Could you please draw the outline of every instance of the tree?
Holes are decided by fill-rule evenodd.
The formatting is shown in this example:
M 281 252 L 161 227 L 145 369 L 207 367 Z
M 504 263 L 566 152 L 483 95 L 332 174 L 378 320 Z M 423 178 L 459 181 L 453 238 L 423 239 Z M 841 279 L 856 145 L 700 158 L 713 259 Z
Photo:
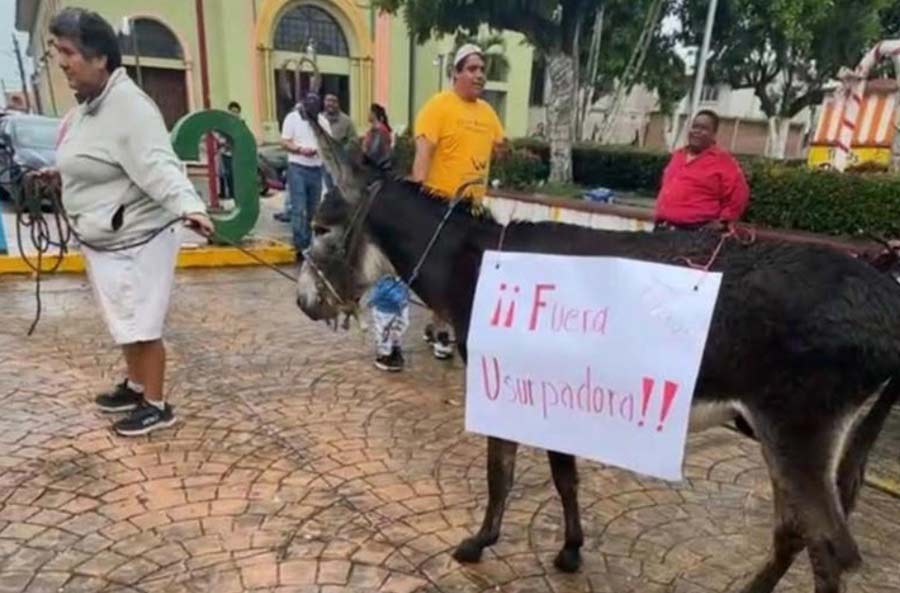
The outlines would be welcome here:
M 732 88 L 752 88 L 770 122 L 770 156 L 783 158 L 791 119 L 805 108 L 820 103 L 824 97 L 824 86 L 835 78 L 841 66 L 853 68 L 869 46 L 880 36 L 880 12 L 888 4 L 888 0 L 720 0 L 717 12 L 708 75 L 710 82 L 727 82 Z M 683 27 L 681 41 L 687 45 L 699 45 L 702 38 L 708 0 L 683 0 L 678 10 Z
M 602 0 L 373 0 L 373 6 L 393 13 L 403 9 L 407 25 L 417 42 L 425 42 L 435 34 L 455 34 L 462 30 L 471 33 L 477 32 L 483 24 L 495 29 L 518 31 L 539 51 L 545 55 L 550 89 L 548 108 L 548 130 L 551 152 L 551 181 L 572 182 L 571 148 L 573 140 L 576 91 L 576 39 L 582 22 L 591 22 L 596 11 L 603 4 Z
M 674 3 L 670 0 L 608 0 L 604 6 L 603 45 L 600 49 L 597 76 L 585 79 L 583 83 L 592 89 L 591 103 L 597 101 L 600 97 L 614 93 L 607 123 L 610 129 L 615 125 L 615 102 L 621 104 L 638 83 L 657 94 L 660 111 L 670 114 L 689 88 L 689 81 L 685 75 L 685 64 L 675 51 L 675 36 L 662 30 L 660 24 L 664 16 L 671 11 Z

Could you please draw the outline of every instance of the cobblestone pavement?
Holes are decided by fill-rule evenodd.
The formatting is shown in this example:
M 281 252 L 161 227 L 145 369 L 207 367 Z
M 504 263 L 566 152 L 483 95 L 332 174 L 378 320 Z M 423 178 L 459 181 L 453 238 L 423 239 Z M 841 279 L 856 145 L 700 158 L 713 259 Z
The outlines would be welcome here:
M 169 325 L 170 395 L 181 421 L 174 428 L 137 439 L 118 438 L 109 431 L 110 419 L 91 409 L 92 395 L 120 379 L 120 365 L 82 277 L 55 277 L 46 282 L 43 320 L 34 338 L 23 337 L 33 312 L 32 283 L 23 279 L 0 278 L 0 592 L 291 593 L 346 591 L 540 592 L 691 593 L 733 591 L 764 557 L 770 536 L 771 496 L 758 447 L 725 430 L 716 430 L 691 438 L 684 482 L 671 484 L 582 461 L 581 501 L 587 538 L 581 574 L 561 575 L 551 565 L 562 538 L 561 509 L 542 453 L 526 448 L 519 455 L 517 480 L 501 540 L 478 566 L 463 567 L 450 559 L 451 548 L 479 525 L 486 498 L 483 438 L 464 433 L 460 363 L 444 364 L 430 359 L 414 326 L 408 373 L 387 376 L 372 369 L 369 347 L 357 333 L 336 333 L 306 320 L 293 305 L 293 287 L 265 269 L 180 272 Z M 850 592 L 900 591 L 900 501 L 867 487 L 852 522 L 867 562 L 849 581 Z M 800 559 L 778 591 L 812 591 L 807 559 Z M 878 457 L 886 472 L 897 459 L 897 419 Z

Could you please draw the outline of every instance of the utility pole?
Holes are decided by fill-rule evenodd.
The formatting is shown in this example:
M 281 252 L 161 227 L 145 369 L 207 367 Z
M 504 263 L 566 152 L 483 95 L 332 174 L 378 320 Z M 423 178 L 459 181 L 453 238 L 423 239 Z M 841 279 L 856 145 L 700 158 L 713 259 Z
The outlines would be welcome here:
M 38 63 L 43 65 L 38 67 L 46 68 L 46 79 L 52 107 L 54 115 L 59 115 L 59 111 L 56 103 L 50 63 L 50 55 L 46 47 L 45 41 L 43 37 L 41 37 L 42 56 Z
M 699 66 L 696 74 L 691 107 L 691 117 L 692 119 L 698 110 L 704 83 L 710 46 L 718 0 L 710 0 L 708 10 L 704 36 L 699 58 Z
M 136 19 L 132 24 L 132 18 L 125 16 L 122 21 L 122 33 L 126 36 L 130 36 L 131 40 L 131 48 L 135 59 L 136 81 L 139 88 L 143 89 L 142 72 L 140 61 L 140 54 L 138 40 L 137 23 Z
M 25 75 L 23 63 L 20 49 L 17 37 L 13 32 L 12 37 L 14 50 L 17 60 L 18 66 L 26 107 L 27 112 L 31 113 L 31 102 L 29 94 L 29 89 Z
M 681 143 L 685 132 L 690 126 L 695 115 L 698 110 L 702 95 L 705 79 L 708 57 L 718 0 L 710 0 L 701 49 L 697 57 L 694 85 L 688 106 L 689 111 L 683 124 L 678 128 L 680 115 L 676 110 L 676 135 L 673 140 L 671 148 L 673 149 Z

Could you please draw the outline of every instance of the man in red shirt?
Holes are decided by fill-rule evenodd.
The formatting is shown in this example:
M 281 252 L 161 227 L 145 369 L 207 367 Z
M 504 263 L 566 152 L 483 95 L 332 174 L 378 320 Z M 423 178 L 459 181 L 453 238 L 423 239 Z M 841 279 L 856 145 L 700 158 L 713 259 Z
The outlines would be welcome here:
M 689 133 L 687 146 L 675 152 L 664 172 L 661 190 L 657 198 L 654 218 L 657 228 L 681 229 L 690 230 L 701 228 L 724 229 L 729 223 L 737 221 L 745 211 L 749 200 L 749 189 L 741 167 L 731 155 L 715 143 L 719 122 L 718 114 L 709 110 L 702 110 L 694 117 Z

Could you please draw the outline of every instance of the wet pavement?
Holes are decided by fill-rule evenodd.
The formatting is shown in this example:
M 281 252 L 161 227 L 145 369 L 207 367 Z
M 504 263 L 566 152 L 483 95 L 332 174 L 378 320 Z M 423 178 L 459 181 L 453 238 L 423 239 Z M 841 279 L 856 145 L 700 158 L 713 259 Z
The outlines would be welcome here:
M 734 591 L 764 558 L 770 538 L 771 492 L 757 445 L 721 428 L 691 438 L 682 483 L 668 483 L 582 461 L 580 495 L 586 539 L 582 572 L 563 576 L 551 564 L 562 540 L 562 512 L 543 453 L 526 447 L 519 452 L 516 483 L 501 540 L 479 565 L 461 566 L 449 558 L 455 544 L 478 528 L 486 501 L 484 438 L 463 432 L 462 365 L 432 360 L 420 338 L 422 311 L 407 336 L 409 365 L 405 373 L 388 375 L 373 369 L 370 344 L 360 333 L 333 332 L 304 318 L 294 306 L 293 285 L 264 269 L 180 271 L 170 316 L 168 393 L 180 421 L 175 427 L 140 438 L 124 439 L 109 432 L 110 418 L 92 409 L 92 396 L 121 379 L 121 367 L 83 276 L 51 277 L 44 286 L 44 315 L 35 337 L 24 337 L 33 312 L 33 285 L 25 278 L 0 277 L 0 592 L 221 593 L 369 591 L 675 593 Z M 849 592 L 900 592 L 900 500 L 867 487 L 851 523 L 865 557 L 865 567 L 848 581 Z M 874 458 L 877 474 L 899 480 L 900 422 L 896 412 Z M 812 591 L 809 565 L 804 555 L 777 590 Z

